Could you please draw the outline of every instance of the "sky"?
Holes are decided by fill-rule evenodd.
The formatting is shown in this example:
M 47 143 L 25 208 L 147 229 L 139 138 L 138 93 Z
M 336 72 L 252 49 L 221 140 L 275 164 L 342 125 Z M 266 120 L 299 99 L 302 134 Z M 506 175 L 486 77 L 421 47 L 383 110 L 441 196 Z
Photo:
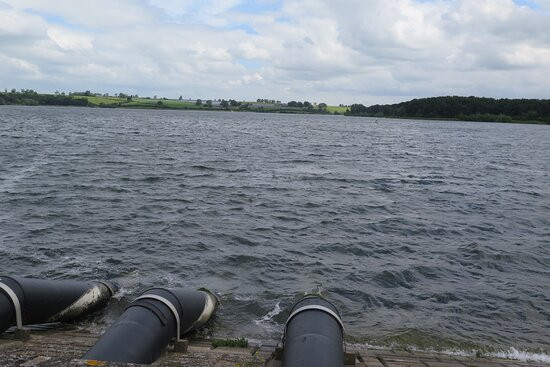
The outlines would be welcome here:
M 335 104 L 362 103 L 366 105 L 400 102 L 414 98 L 445 95 L 480 96 L 500 98 L 550 98 L 550 0 L 229 0 L 0 0 L 0 88 L 33 89 L 42 92 L 90 90 L 94 92 L 189 98 L 253 100 L 264 98 L 284 101 L 297 100 Z

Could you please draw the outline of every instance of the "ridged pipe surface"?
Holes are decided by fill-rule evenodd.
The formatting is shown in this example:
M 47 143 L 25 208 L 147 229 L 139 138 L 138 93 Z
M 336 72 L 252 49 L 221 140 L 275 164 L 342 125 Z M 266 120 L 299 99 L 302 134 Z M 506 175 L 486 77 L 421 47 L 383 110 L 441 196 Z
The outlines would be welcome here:
M 155 288 L 147 291 L 130 304 L 121 317 L 103 334 L 95 345 L 84 355 L 82 359 L 91 360 L 145 364 L 153 363 L 161 356 L 171 339 L 177 336 L 177 325 L 176 318 L 172 310 L 165 303 L 153 298 L 141 298 L 149 295 L 161 297 L 171 303 L 177 312 L 180 320 L 180 337 L 189 331 L 197 329 L 209 320 L 215 311 L 217 304 L 217 298 L 207 291 L 199 291 Z
M 73 321 L 106 304 L 112 295 L 113 288 L 110 284 L 102 282 L 91 282 L 67 280 L 48 280 L 6 276 L 0 276 L 0 282 L 9 288 L 16 295 L 20 305 L 23 325 L 35 324 L 51 322 L 60 322 Z M 0 334 L 16 324 L 16 315 L 14 303 L 6 291 L 0 288 Z
M 309 296 L 296 303 L 292 309 L 285 328 L 283 355 L 283 367 L 335 367 L 344 366 L 343 329 L 338 311 L 331 303 L 320 297 L 314 296 Z

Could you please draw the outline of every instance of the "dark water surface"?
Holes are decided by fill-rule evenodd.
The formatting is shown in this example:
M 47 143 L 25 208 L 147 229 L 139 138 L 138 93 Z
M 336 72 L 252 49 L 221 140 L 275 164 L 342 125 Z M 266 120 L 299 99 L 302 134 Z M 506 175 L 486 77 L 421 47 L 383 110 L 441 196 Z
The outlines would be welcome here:
M 96 109 L 1 107 L 0 112 L 0 265 L 2 273 L 54 278 L 111 279 L 123 286 L 106 315 L 97 317 L 92 324 L 104 328 L 140 292 L 151 286 L 207 287 L 219 293 L 223 304 L 213 327 L 218 335 L 243 335 L 260 339 L 278 338 L 292 302 L 305 292 L 320 290 L 340 308 L 351 342 L 414 344 L 420 347 L 471 350 L 482 346 L 548 353 L 550 346 L 550 126 L 379 120 L 328 116 Z

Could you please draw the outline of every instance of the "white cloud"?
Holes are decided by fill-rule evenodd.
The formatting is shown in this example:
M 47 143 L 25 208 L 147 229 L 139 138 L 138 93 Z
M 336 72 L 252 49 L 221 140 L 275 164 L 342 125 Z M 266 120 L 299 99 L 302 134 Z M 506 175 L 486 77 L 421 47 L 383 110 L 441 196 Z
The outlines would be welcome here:
M 126 0 L 119 0 L 115 1 L 105 0 L 84 1 L 66 0 L 50 0 L 46 1 L 36 0 L 3 0 L 21 14 L 25 14 L 30 10 L 62 18 L 72 24 L 92 29 L 105 28 L 118 28 L 152 22 L 157 14 L 152 9 L 144 7 L 140 1 Z
M 269 59 L 270 54 L 268 50 L 264 48 L 260 47 L 249 41 L 239 43 L 237 49 L 234 53 L 239 57 L 250 59 L 260 59 L 265 60 Z
M 92 38 L 87 36 L 73 33 L 65 29 L 55 28 L 48 28 L 47 33 L 48 37 L 52 40 L 61 48 L 65 50 L 91 50 L 93 47 L 92 42 Z
M 266 11 L 257 11 L 245 0 L 205 0 L 200 2 L 184 0 L 148 1 L 131 0 L 86 2 L 63 0 L 0 0 L 0 79 L 7 88 L 34 88 L 47 91 L 93 89 L 98 91 L 197 97 L 246 99 L 269 98 L 285 100 L 302 99 L 340 103 L 360 102 L 365 103 L 392 102 L 414 97 L 450 94 L 549 98 L 550 88 L 546 82 L 550 77 L 550 4 L 547 0 L 538 0 L 539 10 L 517 5 L 511 0 L 440 0 L 418 2 L 411 0 L 345 0 L 338 2 L 327 0 L 284 1 L 280 7 L 270 5 Z
M 510 65 L 530 67 L 535 67 L 539 65 L 547 63 L 550 58 L 550 48 L 538 48 L 532 47 L 528 45 L 518 45 L 518 46 L 507 51 L 505 55 L 506 62 Z
M 34 76 L 38 76 L 41 74 L 38 66 L 27 61 L 22 59 L 7 57 L 0 54 L 0 60 L 2 64 L 5 72 L 16 72 L 20 73 L 24 77 Z

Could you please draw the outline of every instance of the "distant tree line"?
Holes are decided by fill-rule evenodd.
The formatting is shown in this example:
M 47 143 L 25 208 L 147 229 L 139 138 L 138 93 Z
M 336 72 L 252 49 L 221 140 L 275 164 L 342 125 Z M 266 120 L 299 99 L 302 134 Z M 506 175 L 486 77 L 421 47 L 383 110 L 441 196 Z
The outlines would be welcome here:
M 237 107 L 241 106 L 241 102 L 239 102 L 233 99 L 229 99 L 229 100 L 222 99 L 220 103 L 220 105 L 222 108 L 229 109 L 229 107 Z
M 392 105 L 375 105 L 368 107 L 361 104 L 352 104 L 345 115 L 356 116 L 386 117 L 431 118 L 454 119 L 472 121 L 504 122 L 527 121 L 550 123 L 550 100 L 528 99 L 500 99 L 473 97 L 448 96 L 417 99 Z
M 97 96 L 110 97 L 109 93 L 94 93 L 88 90 L 84 91 L 86 92 L 69 92 L 69 96 L 77 96 L 90 97 Z M 122 93 L 115 94 L 114 93 L 112 97 L 123 99 L 130 101 L 134 98 L 139 98 L 139 95 L 136 94 L 134 95 L 124 93 L 120 92 Z M 57 90 L 54 95 L 58 95 L 60 94 Z M 61 94 L 65 94 L 63 91 Z
M 288 108 L 289 107 L 298 108 L 302 108 L 308 110 L 309 112 L 322 113 L 327 113 L 327 104 L 325 103 L 319 103 L 316 107 L 311 103 L 308 101 L 300 102 L 295 101 L 291 101 L 287 103 Z
M 27 105 L 31 106 L 38 105 L 52 105 L 75 106 L 87 106 L 89 101 L 85 98 L 74 98 L 71 96 L 67 96 L 63 93 L 51 94 L 40 94 L 31 89 L 23 89 L 19 91 L 13 89 L 10 91 L 5 91 L 4 93 L 0 93 L 0 105 Z
M 256 102 L 258 103 L 275 104 L 281 104 L 281 101 L 279 100 L 263 99 L 258 98 Z
M 289 107 L 306 108 L 313 108 L 313 105 L 308 101 L 300 102 L 295 101 L 291 101 L 287 103 L 288 108 Z

